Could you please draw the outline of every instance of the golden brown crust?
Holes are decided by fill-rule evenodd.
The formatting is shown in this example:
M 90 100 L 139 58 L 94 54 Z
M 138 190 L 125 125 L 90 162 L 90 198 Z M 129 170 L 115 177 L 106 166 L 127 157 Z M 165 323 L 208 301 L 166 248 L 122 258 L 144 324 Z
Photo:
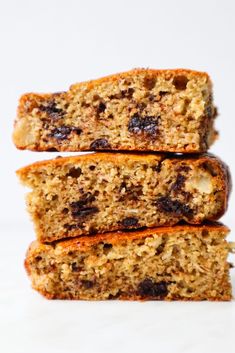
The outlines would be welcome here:
M 96 234 L 94 237 L 86 236 L 76 238 L 72 238 L 65 240 L 60 240 L 53 243 L 53 246 L 59 246 L 67 251 L 77 249 L 79 246 L 79 250 L 86 252 L 90 247 L 99 243 L 104 242 L 112 244 L 112 245 L 119 244 L 126 240 L 131 240 L 145 238 L 153 234 L 168 234 L 172 235 L 179 231 L 195 231 L 203 229 L 208 231 L 213 230 L 217 230 L 224 234 L 228 234 L 230 230 L 228 227 L 218 222 L 210 222 L 200 225 L 179 224 L 172 227 L 170 226 L 154 228 L 148 228 L 144 230 L 127 231 L 109 232 L 102 234 Z M 48 246 L 35 240 L 30 244 L 30 249 L 36 248 L 40 250 Z
M 55 166 L 60 166 L 69 163 L 73 164 L 77 162 L 87 160 L 88 162 L 94 159 L 94 156 L 98 158 L 100 162 L 101 161 L 105 162 L 114 161 L 114 162 L 119 160 L 123 161 L 123 164 L 131 158 L 134 161 L 144 160 L 150 162 L 154 160 L 161 161 L 165 158 L 166 154 L 154 154 L 140 153 L 142 154 L 134 153 L 126 153 L 125 155 L 121 153 L 103 152 L 96 153 L 92 152 L 92 153 L 73 156 L 64 157 L 47 160 L 39 161 L 35 162 L 16 171 L 17 175 L 21 177 L 27 174 L 32 171 L 36 170 L 37 168 L 46 167 L 50 165 Z
M 212 85 L 210 77 L 207 72 L 198 71 L 194 70 L 180 68 L 176 69 L 155 69 L 141 68 L 138 68 L 119 73 L 108 75 L 97 79 L 85 81 L 70 85 L 70 89 L 72 90 L 81 86 L 87 85 L 89 89 L 93 88 L 94 86 L 98 86 L 102 83 L 115 81 L 120 79 L 124 79 L 130 76 L 134 76 L 143 73 L 147 73 L 156 77 L 160 75 L 168 76 L 169 78 L 178 75 L 190 74 L 193 77 L 206 77 L 211 86 Z M 39 98 L 49 98 L 51 95 L 51 93 L 35 93 L 29 92 L 31 93 L 26 93 L 20 97 L 18 109 L 21 114 L 21 109 L 24 104 L 30 100 L 35 97 Z M 63 93 L 65 92 L 60 92 Z
M 219 223 L 208 223 L 201 226 L 180 225 L 173 227 L 164 227 L 128 233 L 124 232 L 109 233 L 91 238 L 87 237 L 67 240 L 48 244 L 42 244 L 36 241 L 32 243 L 27 253 L 25 264 L 26 271 L 32 280 L 32 287 L 49 299 L 104 300 L 109 299 L 132 300 L 191 300 L 196 301 L 201 300 L 226 301 L 231 300 L 231 286 L 228 273 L 229 267 L 226 261 L 229 250 L 229 246 L 225 239 L 229 231 L 227 227 Z M 201 250 L 201 256 L 195 255 Z M 118 269 L 122 265 L 120 275 Z M 204 289 L 199 289 L 202 284 Z M 187 251 L 187 257 L 183 256 Z M 121 271 L 125 268 L 125 274 Z M 215 273 L 217 277 L 213 280 Z
M 27 93 L 20 98 L 13 137 L 14 142 L 17 148 L 39 151 L 55 150 L 62 151 L 76 151 L 107 150 L 120 151 L 124 150 L 139 151 L 177 152 L 189 153 L 202 152 L 206 151 L 216 138 L 217 134 L 213 127 L 213 123 L 216 116 L 216 110 L 213 105 L 212 94 L 212 83 L 207 73 L 184 69 L 163 70 L 145 69 L 135 69 L 129 71 L 92 80 L 72 85 L 68 91 L 50 94 Z M 117 111 L 109 98 L 115 90 L 114 85 L 121 81 L 127 81 L 144 75 L 149 78 L 169 81 L 176 77 L 186 77 L 190 80 L 196 80 L 194 85 L 199 87 L 195 92 L 196 96 L 192 102 L 193 110 L 186 114 L 187 107 L 194 94 L 175 97 L 175 106 L 171 101 L 162 103 L 157 107 L 157 101 L 151 100 L 153 96 L 151 88 L 146 90 L 150 97 L 150 101 L 145 102 L 147 98 L 141 95 L 141 88 L 134 100 L 123 102 L 123 97 L 116 100 L 121 104 Z M 153 120 L 156 128 L 161 111 L 162 112 L 161 121 L 161 127 L 151 135 L 148 129 L 137 132 L 129 131 L 128 121 L 138 112 L 140 119 L 139 124 L 146 123 L 149 118 Z M 108 104 L 110 113 L 97 119 L 97 99 Z M 53 131 L 65 127 L 72 127 L 71 133 L 65 138 L 54 138 Z M 102 138 L 108 140 L 105 146 L 94 147 L 94 142 Z M 179 130 L 179 135 L 168 132 L 174 118 L 174 130 Z M 194 123 L 189 128 L 190 120 L 195 119 Z M 107 94 L 103 96 L 98 93 L 106 91 Z M 87 110 L 78 108 L 78 103 Z M 53 110 L 47 115 L 48 107 Z M 91 102 L 91 96 L 98 98 Z M 87 128 L 87 118 L 91 122 Z M 59 116 L 58 112 L 63 110 L 63 114 Z M 85 97 L 88 93 L 88 104 Z M 167 141 L 164 134 L 169 135 Z M 171 100 L 174 94 L 170 92 Z M 163 136 L 159 133 L 162 128 Z M 130 102 L 134 105 L 130 109 Z M 104 91 L 100 87 L 105 86 Z M 122 110 L 128 106 L 127 110 Z M 79 130 L 79 133 L 73 132 Z
M 124 229 L 123 220 L 134 221 L 130 228 L 152 227 L 177 224 L 181 219 L 192 224 L 199 224 L 204 220 L 218 220 L 227 208 L 231 186 L 228 168 L 223 162 L 216 157 L 208 154 L 197 156 L 189 156 L 150 154 L 97 153 L 66 157 L 45 161 L 36 162 L 17 171 L 19 177 L 25 185 L 31 187 L 33 191 L 29 210 L 35 222 L 38 239 L 43 242 L 47 242 L 71 237 Z M 88 210 L 96 213 L 90 217 L 77 218 L 73 217 L 71 205 L 76 204 L 80 205 L 79 196 L 80 188 L 83 195 L 90 195 L 94 203 L 87 204 Z M 141 185 L 142 191 L 144 186 L 144 197 L 140 190 L 139 182 L 131 179 L 136 177 L 132 169 L 137 167 L 137 175 L 142 179 L 146 174 L 152 184 Z M 187 185 L 181 191 L 171 192 L 174 188 L 178 179 L 177 174 L 184 182 L 188 177 Z M 79 173 L 78 178 L 68 179 L 69 171 L 73 169 L 83 170 L 81 178 Z M 103 181 L 112 183 L 112 188 L 102 194 Z M 181 163 L 192 171 L 187 177 L 187 172 L 179 172 Z M 148 207 L 148 218 L 143 218 L 142 207 Z M 45 200 L 57 199 L 57 193 L 60 198 L 59 204 L 51 203 Z M 115 177 L 114 185 L 108 177 L 113 169 Z M 132 180 L 128 187 L 123 182 L 123 174 L 128 180 Z M 91 172 L 90 167 L 95 164 L 99 168 L 97 172 Z M 165 187 L 163 183 L 166 177 L 170 177 L 169 186 Z M 185 211 L 174 214 L 174 207 L 178 210 L 178 205 Z M 121 170 L 125 167 L 130 168 L 120 174 L 116 174 L 115 170 Z M 120 185 L 124 185 L 125 190 L 121 198 Z M 44 187 L 44 178 L 47 185 L 47 191 L 45 195 L 43 191 Z M 160 206 L 154 202 L 163 196 L 163 201 L 160 200 Z M 97 177 L 101 180 L 100 187 L 95 181 Z M 175 169 L 177 175 L 168 176 Z M 99 194 L 99 199 L 94 198 L 94 193 Z M 93 180 L 92 184 L 88 183 L 89 177 Z M 118 212 L 116 207 L 120 207 L 122 214 Z M 45 226 L 49 222 L 49 231 Z M 191 216 L 190 209 L 195 210 Z M 52 187 L 55 181 L 57 188 Z M 128 203 L 124 207 L 125 199 Z M 78 224 L 82 220 L 82 227 Z M 140 195 L 135 194 L 137 189 Z M 47 216 L 45 209 L 49 211 Z M 57 189 L 61 188 L 61 192 Z
M 84 84 L 87 84 L 89 88 L 100 85 L 101 83 L 119 80 L 120 79 L 124 79 L 130 76 L 135 76 L 145 72 L 149 74 L 157 77 L 158 76 L 163 75 L 166 77 L 173 77 L 176 75 L 182 75 L 189 74 L 193 77 L 199 77 L 197 76 L 206 77 L 209 82 L 211 83 L 210 77 L 209 77 L 208 73 L 194 70 L 178 68 L 179 69 L 161 69 L 137 68 L 124 72 L 110 75 L 100 78 L 97 79 L 71 85 L 70 89 L 78 88 L 80 86 Z

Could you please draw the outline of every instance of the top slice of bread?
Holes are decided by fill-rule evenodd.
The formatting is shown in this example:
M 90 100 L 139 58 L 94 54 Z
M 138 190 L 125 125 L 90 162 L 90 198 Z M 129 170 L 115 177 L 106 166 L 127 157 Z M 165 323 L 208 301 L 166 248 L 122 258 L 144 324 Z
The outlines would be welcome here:
M 182 69 L 168 70 L 135 69 L 130 71 L 90 81 L 72 85 L 68 91 L 64 92 L 48 94 L 26 94 L 21 97 L 14 129 L 13 138 L 15 145 L 20 149 L 26 149 L 38 151 L 72 151 L 113 150 L 183 152 L 205 152 L 217 137 L 214 128 L 214 119 L 216 115 L 216 110 L 213 104 L 211 81 L 207 73 Z

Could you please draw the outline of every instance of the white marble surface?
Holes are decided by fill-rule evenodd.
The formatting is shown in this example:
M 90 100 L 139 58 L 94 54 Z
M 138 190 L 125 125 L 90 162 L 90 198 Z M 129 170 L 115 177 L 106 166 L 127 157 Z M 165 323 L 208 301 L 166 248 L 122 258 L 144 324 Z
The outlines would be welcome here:
M 71 353 L 75 352 L 84 353 L 157 352 L 218 353 L 234 353 L 235 311 L 235 302 L 225 303 L 219 303 L 201 302 L 197 303 L 165 302 L 120 302 L 116 301 L 104 302 L 62 301 L 48 301 L 31 289 L 23 267 L 23 262 L 25 251 L 29 243 L 33 238 L 32 230 L 29 224 L 24 226 L 20 225 L 1 226 L 1 233 L 5 236 L 1 238 L 0 259 L 1 280 L 0 285 L 0 351 L 6 353 Z M 233 271 L 233 284 L 235 288 L 235 271 Z

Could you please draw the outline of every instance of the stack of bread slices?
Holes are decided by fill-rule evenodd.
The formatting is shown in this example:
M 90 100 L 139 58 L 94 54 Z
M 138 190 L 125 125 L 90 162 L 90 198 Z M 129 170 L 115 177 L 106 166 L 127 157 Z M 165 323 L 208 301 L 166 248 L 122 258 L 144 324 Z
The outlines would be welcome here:
M 226 211 L 230 187 L 229 169 L 220 159 L 206 152 L 217 136 L 214 126 L 216 110 L 213 104 L 211 80 L 206 73 L 182 69 L 168 70 L 135 69 L 131 71 L 95 80 L 72 85 L 68 91 L 51 94 L 25 94 L 20 99 L 13 137 L 16 148 L 37 151 L 79 152 L 92 151 L 96 153 L 73 154 L 69 157 L 61 157 L 32 164 L 16 171 L 23 184 L 32 189 L 27 198 L 28 209 L 34 222 L 37 239 L 30 246 L 24 263 L 34 288 L 48 298 L 94 300 L 117 299 L 142 300 L 230 300 L 232 295 L 227 258 L 233 247 L 226 239 L 229 229 L 217 221 Z

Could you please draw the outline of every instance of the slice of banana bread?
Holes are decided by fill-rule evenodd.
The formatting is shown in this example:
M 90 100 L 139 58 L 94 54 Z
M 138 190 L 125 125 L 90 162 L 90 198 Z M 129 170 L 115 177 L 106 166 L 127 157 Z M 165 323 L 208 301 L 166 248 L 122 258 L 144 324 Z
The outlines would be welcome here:
M 152 154 L 94 153 L 77 156 L 60 158 L 36 163 L 20 169 L 17 173 L 23 183 L 34 190 L 27 196 L 28 208 L 34 221 L 38 238 L 42 242 L 48 242 L 67 237 L 74 237 L 79 235 L 101 233 L 113 230 L 168 225 L 172 225 L 182 220 L 193 224 L 200 223 L 204 220 L 217 220 L 226 210 L 229 191 L 229 177 L 227 168 L 220 160 L 210 155 L 201 155 L 196 157 L 172 156 Z
M 28 251 L 25 265 L 32 282 L 33 287 L 48 298 L 96 300 L 115 299 L 122 299 L 135 300 L 139 299 L 158 300 L 231 300 L 231 286 L 229 280 L 229 265 L 226 260 L 229 250 L 229 245 L 225 239 L 229 228 L 219 224 L 213 224 L 200 226 L 184 225 L 172 227 L 162 227 L 132 232 L 109 233 L 92 237 L 76 238 L 47 245 L 34 241 Z
M 17 148 L 41 151 L 46 150 L 68 151 L 109 150 L 126 150 L 178 152 L 202 152 L 207 150 L 217 136 L 213 126 L 216 113 L 213 103 L 212 94 L 212 86 L 209 76 L 205 73 L 181 69 L 167 70 L 136 69 L 131 71 L 95 80 L 73 85 L 67 92 L 48 94 L 25 94 L 20 100 L 13 138 Z

